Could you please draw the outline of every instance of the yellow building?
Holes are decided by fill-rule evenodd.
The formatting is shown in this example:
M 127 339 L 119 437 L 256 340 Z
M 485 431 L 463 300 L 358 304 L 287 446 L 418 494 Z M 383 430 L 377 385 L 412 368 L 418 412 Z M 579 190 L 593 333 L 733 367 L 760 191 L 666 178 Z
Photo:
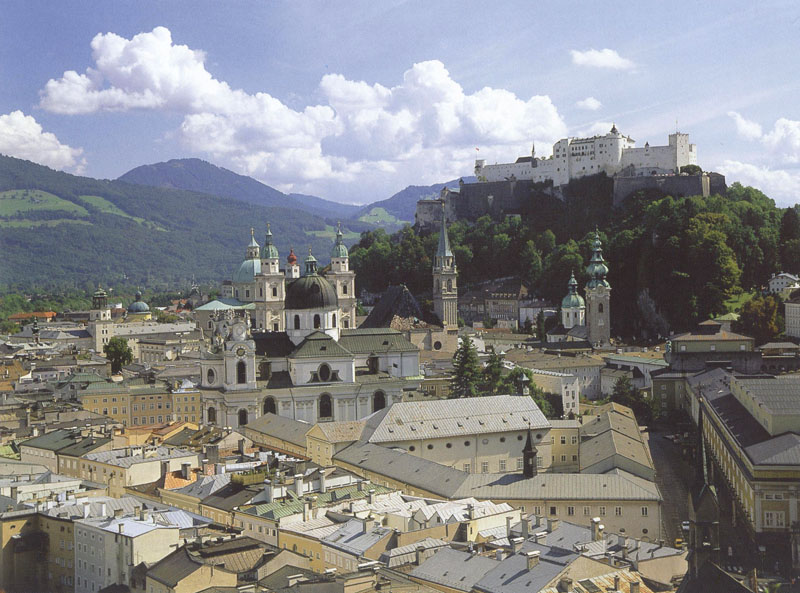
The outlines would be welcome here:
M 178 420 L 189 422 L 197 422 L 202 420 L 202 398 L 199 390 L 183 389 L 179 386 L 170 387 L 165 384 L 151 384 L 98 382 L 92 384 L 78 394 L 78 398 L 84 409 L 110 417 L 126 426 L 137 426 L 157 424 Z

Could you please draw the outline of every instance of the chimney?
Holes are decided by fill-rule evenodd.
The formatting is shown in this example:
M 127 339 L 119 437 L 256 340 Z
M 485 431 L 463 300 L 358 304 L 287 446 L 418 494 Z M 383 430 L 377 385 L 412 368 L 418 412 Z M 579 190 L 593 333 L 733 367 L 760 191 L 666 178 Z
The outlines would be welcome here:
M 367 500 L 368 504 L 370 504 L 370 505 L 374 503 L 375 489 L 371 489 L 368 491 Z
M 124 523 L 120 522 L 118 525 L 118 529 L 120 534 L 123 534 L 124 532 Z
M 540 551 L 535 550 L 533 551 L 529 551 L 525 553 L 527 561 L 527 570 L 530 571 L 539 564 L 540 556 Z
M 559 580 L 558 589 L 559 591 L 565 593 L 569 593 L 573 592 L 573 580 L 568 577 L 563 577 Z
M 496 551 L 496 559 L 498 562 L 503 560 L 504 558 L 503 548 L 498 548 Z
M 319 480 L 319 493 L 326 493 L 327 489 L 327 484 L 325 470 L 324 468 L 321 468 L 319 472 L 320 475 Z
M 619 591 L 620 589 L 620 575 L 615 573 L 614 578 L 614 591 Z
M 244 455 L 245 451 L 245 439 L 243 438 L 238 440 L 238 452 L 240 455 Z
M 134 516 L 138 516 L 141 512 L 142 508 L 140 505 L 137 505 L 133 507 L 133 512 Z
M 474 505 L 470 503 L 470 504 L 467 505 L 467 515 L 469 520 L 473 520 L 475 517 L 475 510 Z
M 114 509 L 113 514 L 114 518 L 118 518 L 122 517 L 123 513 L 123 509 L 121 508 L 116 508 L 118 509 Z
M 510 541 L 512 552 L 516 554 L 517 553 L 519 552 L 524 541 L 524 539 L 520 537 L 515 537 L 517 538 L 511 538 Z
M 422 546 L 418 546 L 415 550 L 415 562 L 419 567 L 424 560 L 424 556 L 425 548 Z
M 636 582 L 631 582 L 630 585 L 629 592 L 632 593 L 640 593 L 640 582 L 638 581 L 634 581 Z
M 601 519 L 598 517 L 594 517 L 591 521 L 592 541 L 599 541 L 602 539 L 604 526 L 600 523 Z
M 266 498 L 266 503 L 270 503 L 274 502 L 274 496 L 271 481 L 268 479 L 264 479 L 264 490 Z
M 535 539 L 536 543 L 540 544 L 544 544 L 546 542 L 547 536 L 547 532 L 545 531 L 540 531 L 542 532 L 537 532 L 535 535 Z
M 102 517 L 106 517 L 107 515 L 107 507 L 106 503 L 101 503 L 100 506 L 100 516 Z
M 144 509 L 142 509 L 140 513 L 140 521 L 147 522 L 149 519 L 150 514 L 148 510 Z
M 512 536 L 512 523 L 513 519 L 511 516 L 507 516 L 506 519 L 506 537 L 511 538 Z
M 303 474 L 297 473 L 294 477 L 294 492 L 298 497 L 302 497 L 304 488 L 303 478 Z
M 371 485 L 370 480 L 364 480 L 358 482 L 358 488 L 357 486 L 358 491 L 363 491 L 369 487 Z
M 547 527 L 548 531 L 552 533 L 554 531 L 558 529 L 559 524 L 559 520 L 557 519 L 548 519 L 547 522 Z
M 529 521 L 527 517 L 525 517 L 523 512 L 521 516 L 522 536 L 526 540 L 530 537 L 529 528 Z
M 82 510 L 83 514 L 83 518 L 88 518 L 90 514 L 90 504 L 89 502 L 85 502 L 84 501 Z

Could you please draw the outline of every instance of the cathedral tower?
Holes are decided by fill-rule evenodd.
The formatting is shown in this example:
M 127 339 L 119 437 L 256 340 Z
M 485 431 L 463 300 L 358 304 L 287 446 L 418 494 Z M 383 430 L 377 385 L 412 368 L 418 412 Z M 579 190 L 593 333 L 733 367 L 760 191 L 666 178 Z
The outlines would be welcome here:
M 577 326 L 585 326 L 585 305 L 584 300 L 578 293 L 577 289 L 578 285 L 573 272 L 568 283 L 568 293 L 562 300 L 561 308 L 562 324 L 565 329 L 570 329 Z
M 591 345 L 608 345 L 610 341 L 610 301 L 611 287 L 607 280 L 608 268 L 603 257 L 602 246 L 598 233 L 596 230 L 591 260 L 586 270 L 589 277 L 586 287 L 587 321 L 588 339 Z
M 341 329 L 356 328 L 356 305 L 355 282 L 355 273 L 349 269 L 349 252 L 343 241 L 340 223 L 337 228 L 336 241 L 331 254 L 331 267 L 326 276 L 336 290 L 341 314 Z
M 255 327 L 269 331 L 284 331 L 284 318 L 283 311 L 285 295 L 285 275 L 280 271 L 279 253 L 273 242 L 273 236 L 268 222 L 265 242 L 260 255 L 261 259 L 260 274 L 256 276 L 256 286 L 255 300 L 256 304 L 255 317 Z
M 433 291 L 434 311 L 441 321 L 445 329 L 456 328 L 458 324 L 457 294 L 457 269 L 447 233 L 444 203 L 442 203 L 441 227 L 438 246 L 433 265 Z

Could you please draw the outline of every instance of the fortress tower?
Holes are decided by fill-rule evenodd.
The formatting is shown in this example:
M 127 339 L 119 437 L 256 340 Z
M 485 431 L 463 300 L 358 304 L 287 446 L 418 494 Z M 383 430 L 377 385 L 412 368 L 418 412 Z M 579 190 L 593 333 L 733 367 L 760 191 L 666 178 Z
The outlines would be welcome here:
M 444 329 L 457 328 L 458 318 L 457 301 L 458 297 L 457 288 L 457 269 L 447 233 L 444 203 L 442 203 L 442 209 L 441 226 L 438 246 L 433 265 L 433 289 L 434 311 L 441 321 Z
M 590 278 L 585 288 L 588 338 L 591 345 L 606 345 L 610 343 L 610 301 L 611 287 L 606 278 L 608 271 L 602 252 L 602 244 L 596 231 L 591 261 L 586 270 Z

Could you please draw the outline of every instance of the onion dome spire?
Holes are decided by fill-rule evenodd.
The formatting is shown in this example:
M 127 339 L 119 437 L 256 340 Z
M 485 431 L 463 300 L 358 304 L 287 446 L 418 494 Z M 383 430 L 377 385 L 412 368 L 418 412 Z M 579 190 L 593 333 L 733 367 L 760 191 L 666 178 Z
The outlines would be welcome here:
M 262 250 L 262 259 L 279 259 L 279 254 L 277 249 L 273 243 L 273 236 L 271 230 L 270 224 L 268 221 L 267 226 L 267 231 L 265 237 L 265 242 L 264 246 Z
M 316 258 L 312 255 L 312 249 L 309 245 L 308 256 L 304 259 L 305 267 L 305 276 L 317 275 L 317 262 Z
M 287 257 L 287 261 L 288 265 L 292 266 L 296 265 L 297 261 L 297 257 L 294 252 L 292 247 L 291 249 L 290 247 L 290 252 L 288 256 Z
M 341 230 L 341 223 L 338 221 L 337 226 L 336 241 L 333 249 L 331 255 L 332 258 L 348 258 L 349 256 L 348 250 L 343 241 L 343 234 Z
M 602 244 L 597 228 L 593 244 L 593 251 L 590 262 L 586 269 L 589 278 L 586 287 L 591 289 L 600 286 L 611 288 L 606 278 L 609 271 L 603 256 L 602 249 Z

